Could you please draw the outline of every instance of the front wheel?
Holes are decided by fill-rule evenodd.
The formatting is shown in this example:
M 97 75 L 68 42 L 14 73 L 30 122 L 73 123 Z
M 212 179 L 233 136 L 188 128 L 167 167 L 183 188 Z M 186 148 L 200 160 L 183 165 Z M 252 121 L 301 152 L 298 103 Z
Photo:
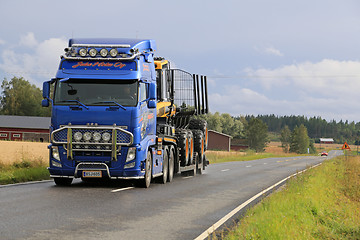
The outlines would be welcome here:
M 57 177 L 53 179 L 55 180 L 54 181 L 56 185 L 61 186 L 70 186 L 73 180 L 72 178 L 65 178 Z
M 161 179 L 161 183 L 164 184 L 167 182 L 168 178 L 168 174 L 169 160 L 167 149 L 166 147 L 163 151 L 163 160 L 162 167 L 163 175 Z
M 148 151 L 146 160 L 145 161 L 145 172 L 144 179 L 141 180 L 140 185 L 145 188 L 148 188 L 150 185 L 152 177 L 152 160 L 151 153 L 152 152 Z

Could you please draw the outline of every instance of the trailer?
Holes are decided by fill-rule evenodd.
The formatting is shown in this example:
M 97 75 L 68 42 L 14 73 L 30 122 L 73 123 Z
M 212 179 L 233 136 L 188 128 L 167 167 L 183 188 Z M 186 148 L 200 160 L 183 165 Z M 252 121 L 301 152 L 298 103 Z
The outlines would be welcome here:
M 148 188 L 152 180 L 156 178 L 162 183 L 171 182 L 176 173 L 193 174 L 201 174 L 208 164 L 205 153 L 208 141 L 207 122 L 198 116 L 208 113 L 207 86 L 206 76 L 191 74 L 183 70 L 171 68 L 169 61 L 164 58 L 154 56 L 156 45 L 155 40 L 123 39 L 70 39 L 69 44 L 62 56 L 56 76 L 43 84 L 43 107 L 52 107 L 50 133 L 51 143 L 49 147 L 49 173 L 57 185 L 71 185 L 74 178 L 91 179 L 109 178 L 114 179 L 134 179 L 139 186 Z

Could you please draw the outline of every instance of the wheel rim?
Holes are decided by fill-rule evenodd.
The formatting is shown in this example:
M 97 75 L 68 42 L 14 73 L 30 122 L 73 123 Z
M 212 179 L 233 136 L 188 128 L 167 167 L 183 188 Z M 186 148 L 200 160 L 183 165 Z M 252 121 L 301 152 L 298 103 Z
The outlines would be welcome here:
M 168 172 L 169 170 L 168 177 L 168 181 L 171 182 L 173 178 L 174 170 L 174 157 L 173 150 L 171 150 L 170 153 L 169 159 Z

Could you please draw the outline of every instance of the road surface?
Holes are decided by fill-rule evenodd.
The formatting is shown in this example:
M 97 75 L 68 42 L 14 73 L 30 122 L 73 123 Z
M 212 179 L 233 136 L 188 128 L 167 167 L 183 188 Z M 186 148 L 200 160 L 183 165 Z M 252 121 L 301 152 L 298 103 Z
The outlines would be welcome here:
M 328 157 L 308 157 L 273 158 L 244 162 L 233 162 L 210 165 L 203 174 L 191 177 L 176 176 L 173 182 L 165 185 L 153 182 L 149 189 L 133 188 L 131 182 L 124 182 L 114 181 L 97 184 L 91 183 L 85 183 L 80 180 L 75 180 L 71 187 L 58 187 L 51 181 L 31 184 L 4 186 L 0 187 L 0 239 L 168 239 L 194 239 L 220 219 L 239 205 L 266 188 L 290 175 L 342 153 L 341 151 L 331 151 Z

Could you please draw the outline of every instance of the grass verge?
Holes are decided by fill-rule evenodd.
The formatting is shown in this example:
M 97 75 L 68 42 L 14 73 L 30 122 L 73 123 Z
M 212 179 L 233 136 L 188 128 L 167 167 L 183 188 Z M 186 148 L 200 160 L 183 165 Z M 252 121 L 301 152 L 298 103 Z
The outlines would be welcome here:
M 319 167 L 307 171 L 306 173 L 299 175 L 288 182 L 282 191 L 278 191 L 248 211 L 246 215 L 241 220 L 239 226 L 235 229 L 231 230 L 229 234 L 222 238 L 227 240 L 240 239 L 360 239 L 360 157 L 348 157 L 347 160 L 342 156 L 332 160 L 327 161 Z
M 23 160 L 16 162 L 12 163 L 11 165 L 0 163 L 0 185 L 17 183 L 30 181 L 34 181 L 50 179 L 48 170 L 47 169 L 47 165 L 40 159 L 36 161 Z
M 256 153 L 255 151 L 249 150 L 245 152 L 234 152 L 214 151 L 208 151 L 206 152 L 206 156 L 211 164 L 216 163 L 221 163 L 235 161 L 247 161 L 261 159 L 265 158 L 286 157 L 301 156 L 298 154 L 285 154 L 263 153 Z

